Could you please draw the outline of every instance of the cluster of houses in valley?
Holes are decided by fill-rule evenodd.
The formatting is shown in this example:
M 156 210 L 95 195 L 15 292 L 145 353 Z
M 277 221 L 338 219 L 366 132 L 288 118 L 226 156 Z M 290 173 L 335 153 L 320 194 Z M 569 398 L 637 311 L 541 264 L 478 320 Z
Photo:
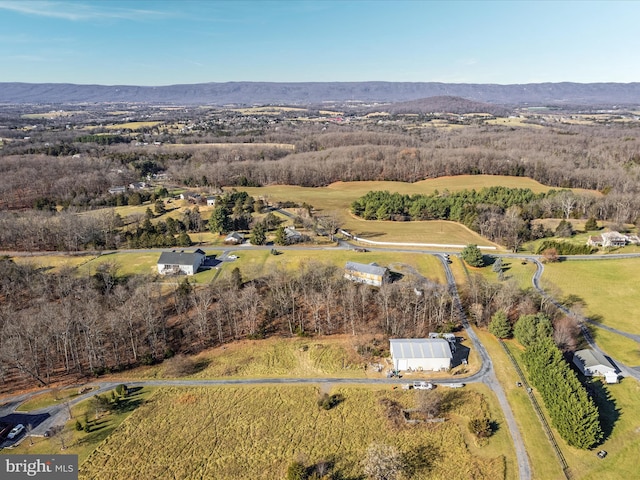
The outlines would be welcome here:
M 135 182 L 128 185 L 128 186 L 124 185 L 118 186 L 114 186 L 108 189 L 108 193 L 115 195 L 125 193 L 129 190 L 134 191 L 144 190 L 151 187 L 151 185 L 145 182 Z
M 593 236 L 589 236 L 586 242 L 588 246 L 605 248 L 622 247 L 631 244 L 640 244 L 640 237 L 635 234 L 630 235 L 626 234 L 622 234 L 616 231 L 611 231 L 609 232 L 605 232 L 601 234 Z

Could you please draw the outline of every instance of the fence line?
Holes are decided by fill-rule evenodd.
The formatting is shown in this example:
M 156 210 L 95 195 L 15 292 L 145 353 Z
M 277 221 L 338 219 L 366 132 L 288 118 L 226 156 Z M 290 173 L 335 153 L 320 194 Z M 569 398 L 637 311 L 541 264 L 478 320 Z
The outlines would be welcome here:
M 571 480 L 571 476 L 568 464 L 557 443 L 553 435 L 553 433 L 532 390 L 529 385 L 517 361 L 505 343 L 500 338 L 499 341 L 515 369 L 520 379 L 522 384 L 525 388 L 536 413 L 541 422 L 546 435 L 550 442 L 561 465 L 566 479 Z

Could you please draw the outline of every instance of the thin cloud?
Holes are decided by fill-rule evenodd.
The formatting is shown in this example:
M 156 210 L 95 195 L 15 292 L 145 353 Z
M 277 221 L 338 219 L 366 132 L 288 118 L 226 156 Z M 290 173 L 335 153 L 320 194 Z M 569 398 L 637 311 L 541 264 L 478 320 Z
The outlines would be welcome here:
M 114 7 L 104 8 L 94 5 L 78 3 L 58 2 L 42 2 L 38 1 L 26 2 L 2 1 L 0 4 L 0 9 L 7 10 L 22 14 L 76 21 L 99 19 L 145 20 L 151 18 L 162 18 L 168 16 L 170 13 L 150 10 L 113 8 Z

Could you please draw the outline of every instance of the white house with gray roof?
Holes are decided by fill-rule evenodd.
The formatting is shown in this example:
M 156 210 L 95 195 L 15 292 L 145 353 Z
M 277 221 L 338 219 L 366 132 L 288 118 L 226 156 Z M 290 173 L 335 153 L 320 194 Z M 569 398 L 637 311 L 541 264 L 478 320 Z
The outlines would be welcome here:
M 450 344 L 447 340 L 439 338 L 437 339 L 390 339 L 390 351 L 393 363 L 394 370 L 403 371 L 411 370 L 418 371 L 428 370 L 429 371 L 445 371 L 450 369 L 453 357 Z
M 574 352 L 573 362 L 585 376 L 600 376 L 605 378 L 606 383 L 618 383 L 618 376 L 616 368 L 611 364 L 603 354 L 595 350 L 589 348 Z
M 174 275 L 178 274 L 191 275 L 195 274 L 206 259 L 206 253 L 198 248 L 195 252 L 174 251 L 162 253 L 157 263 L 158 273 L 162 275 Z
M 390 277 L 389 271 L 386 267 L 382 267 L 374 263 L 365 264 L 354 262 L 346 262 L 345 269 L 344 278 L 354 281 L 374 286 L 381 286 L 389 281 Z

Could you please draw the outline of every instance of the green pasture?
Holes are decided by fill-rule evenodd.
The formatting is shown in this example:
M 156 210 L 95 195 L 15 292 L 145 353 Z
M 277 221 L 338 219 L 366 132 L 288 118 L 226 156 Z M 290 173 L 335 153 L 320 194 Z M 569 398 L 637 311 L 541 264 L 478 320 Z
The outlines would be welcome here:
M 576 305 L 585 315 L 606 325 L 631 333 L 640 334 L 640 321 L 636 315 L 640 309 L 640 297 L 638 293 L 638 286 L 640 282 L 640 258 L 629 258 L 631 259 L 568 261 L 546 264 L 542 279 L 542 286 L 560 300 L 570 295 L 584 305 L 581 309 L 579 305 Z
M 631 339 L 605 330 L 594 326 L 590 324 L 589 329 L 594 340 L 601 349 L 609 354 L 614 358 L 631 367 L 635 367 L 640 366 L 640 344 Z

